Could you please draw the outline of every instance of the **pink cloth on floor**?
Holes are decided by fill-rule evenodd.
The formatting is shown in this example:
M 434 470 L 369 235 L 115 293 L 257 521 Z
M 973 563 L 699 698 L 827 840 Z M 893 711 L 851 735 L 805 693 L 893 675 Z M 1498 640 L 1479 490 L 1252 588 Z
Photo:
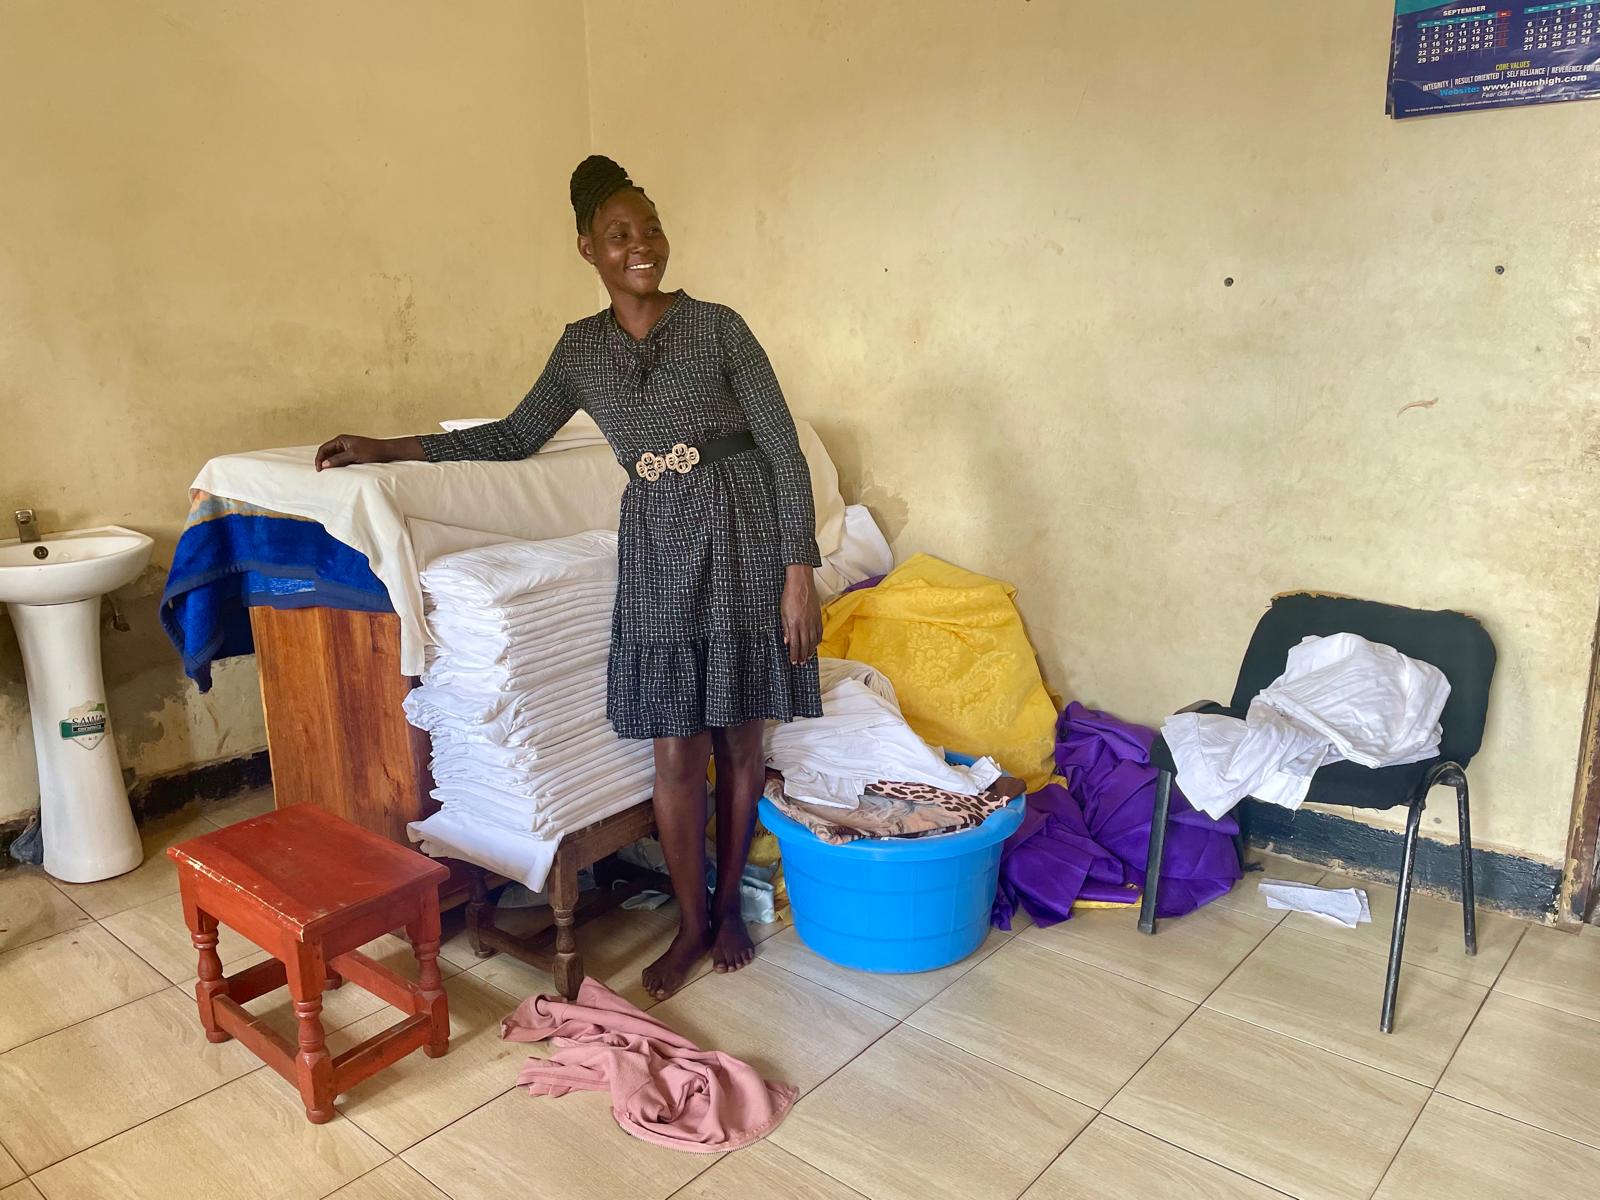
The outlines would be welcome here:
M 672 1149 L 702 1154 L 736 1150 L 764 1137 L 785 1117 L 799 1092 L 791 1085 L 766 1082 L 750 1065 L 718 1051 L 706 1051 L 643 1012 L 594 979 L 584 979 L 576 1002 L 540 995 L 524 1001 L 502 1024 L 502 1038 L 517 1042 L 549 1041 L 555 1052 L 547 1059 L 529 1057 L 516 1081 L 532 1095 L 558 1097 L 573 1091 L 609 1091 L 616 1123 L 637 1138 Z

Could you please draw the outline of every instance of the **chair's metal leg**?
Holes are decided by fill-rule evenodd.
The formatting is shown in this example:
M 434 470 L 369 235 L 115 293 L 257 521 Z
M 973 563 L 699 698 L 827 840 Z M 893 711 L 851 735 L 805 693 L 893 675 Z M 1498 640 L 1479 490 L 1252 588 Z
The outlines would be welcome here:
M 1141 932 L 1151 934 L 1155 933 L 1159 880 L 1163 860 L 1166 829 L 1170 805 L 1172 774 L 1161 769 L 1158 774 L 1154 809 L 1148 850 L 1145 880 L 1138 926 Z
M 1401 966 L 1416 852 L 1422 814 L 1426 803 L 1427 789 L 1425 785 L 1413 800 L 1409 812 L 1401 873 L 1398 885 L 1394 923 L 1380 1024 L 1381 1031 L 1387 1034 L 1392 1032 L 1399 975 Z
M 1477 949 L 1475 910 L 1475 887 L 1470 827 L 1468 786 L 1465 772 L 1456 767 L 1451 780 L 1457 793 L 1462 879 L 1462 897 L 1465 947 L 1467 956 L 1475 956 Z

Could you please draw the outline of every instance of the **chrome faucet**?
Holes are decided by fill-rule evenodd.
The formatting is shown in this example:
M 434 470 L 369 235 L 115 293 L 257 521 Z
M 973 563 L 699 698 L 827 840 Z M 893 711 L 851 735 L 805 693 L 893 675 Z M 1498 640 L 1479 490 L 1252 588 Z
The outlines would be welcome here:
M 15 510 L 14 515 L 20 542 L 25 543 L 31 543 L 40 541 L 40 534 L 35 516 L 34 510 L 26 508 Z

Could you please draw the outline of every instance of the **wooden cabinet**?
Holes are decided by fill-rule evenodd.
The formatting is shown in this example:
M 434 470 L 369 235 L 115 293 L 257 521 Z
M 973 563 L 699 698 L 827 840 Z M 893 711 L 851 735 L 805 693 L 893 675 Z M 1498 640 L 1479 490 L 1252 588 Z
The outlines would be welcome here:
M 309 803 L 403 844 L 409 844 L 405 825 L 438 810 L 431 796 L 429 735 L 408 725 L 401 704 L 416 681 L 400 673 L 400 621 L 393 613 L 369 613 L 322 607 L 287 610 L 257 607 L 251 611 L 277 807 Z

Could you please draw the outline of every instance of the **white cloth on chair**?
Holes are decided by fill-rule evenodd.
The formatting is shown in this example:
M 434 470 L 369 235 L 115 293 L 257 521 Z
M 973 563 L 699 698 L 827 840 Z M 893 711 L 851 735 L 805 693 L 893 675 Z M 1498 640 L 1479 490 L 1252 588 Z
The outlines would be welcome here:
M 1295 810 L 1305 800 L 1314 772 L 1325 764 L 1347 759 L 1372 768 L 1422 761 L 1437 755 L 1442 731 L 1438 721 L 1451 687 L 1438 668 L 1351 633 L 1307 638 L 1288 652 L 1285 672 L 1251 701 L 1245 719 L 1202 713 L 1181 713 L 1168 718 L 1161 729 L 1176 765 L 1178 784 L 1193 806 L 1218 819 L 1247 796 Z

